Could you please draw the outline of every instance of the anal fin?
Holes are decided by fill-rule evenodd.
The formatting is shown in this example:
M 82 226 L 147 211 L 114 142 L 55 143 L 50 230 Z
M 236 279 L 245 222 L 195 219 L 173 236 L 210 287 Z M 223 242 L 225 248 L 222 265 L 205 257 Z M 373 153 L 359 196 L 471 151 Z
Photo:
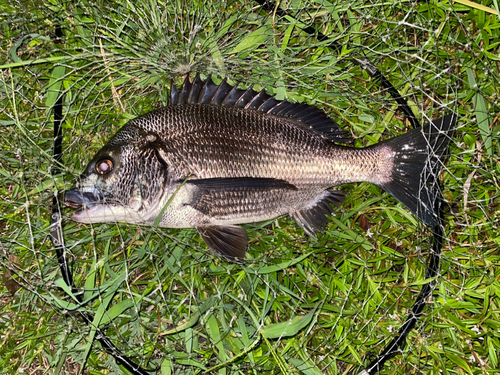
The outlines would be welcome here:
M 332 204 L 337 207 L 340 206 L 346 197 L 344 192 L 337 190 L 327 190 L 323 196 L 319 198 L 315 205 L 309 208 L 303 210 L 290 213 L 290 215 L 300 227 L 304 229 L 305 233 L 311 237 L 316 239 L 316 233 L 322 230 L 324 226 L 328 223 L 328 219 L 326 215 L 332 215 L 334 211 L 330 204 Z
M 248 239 L 247 233 L 245 229 L 239 226 L 229 225 L 225 226 L 212 225 L 208 226 L 204 226 L 196 227 L 200 235 L 209 248 L 231 262 L 242 263 L 244 262 Z

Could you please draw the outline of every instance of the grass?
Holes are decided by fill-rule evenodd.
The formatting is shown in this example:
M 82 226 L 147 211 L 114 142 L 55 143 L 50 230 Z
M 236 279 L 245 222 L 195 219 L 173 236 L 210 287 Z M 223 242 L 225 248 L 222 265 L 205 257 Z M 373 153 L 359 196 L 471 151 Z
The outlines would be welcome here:
M 160 374 L 228 373 L 345 374 L 369 363 L 395 335 L 412 306 L 425 280 L 425 263 L 431 235 L 412 215 L 377 187 L 366 184 L 342 186 L 349 196 L 317 241 L 309 239 L 289 218 L 246 226 L 250 240 L 247 265 L 235 265 L 213 257 L 194 230 L 155 229 L 121 224 L 82 225 L 71 222 L 69 210 L 63 218 L 65 240 L 76 285 L 80 287 L 86 302 L 79 304 L 62 282 L 54 249 L 48 238 L 52 196 L 70 187 L 95 152 L 129 119 L 166 103 L 171 78 L 179 82 L 187 71 L 266 89 L 280 97 L 319 105 L 356 137 L 356 146 L 368 145 L 409 130 L 394 102 L 365 71 L 352 63 L 348 56 L 365 54 L 407 99 L 421 122 L 454 111 L 461 115 L 442 182 L 446 202 L 446 237 L 437 285 L 402 354 L 389 361 L 382 374 L 496 374 L 500 349 L 499 186 L 500 17 L 468 5 L 446 2 L 412 3 L 392 0 L 373 2 L 314 2 L 290 1 L 283 5 L 296 14 L 297 20 L 276 17 L 259 9 L 254 2 L 140 2 L 12 2 L 0 5 L 2 31 L 0 101 L 1 154 L 0 247 L 4 279 L 0 286 L 0 372 L 40 374 L 118 374 L 124 370 L 94 342 L 95 330 L 83 324 L 77 311 L 87 311 L 120 349 L 148 369 L 160 365 Z M 52 177 L 53 105 L 60 94 L 64 94 L 63 173 Z M 300 31 L 302 24 L 311 25 L 345 46 L 339 53 Z M 55 41 L 54 23 L 61 23 L 64 39 Z M 481 5 L 497 9 L 497 0 L 484 0 Z

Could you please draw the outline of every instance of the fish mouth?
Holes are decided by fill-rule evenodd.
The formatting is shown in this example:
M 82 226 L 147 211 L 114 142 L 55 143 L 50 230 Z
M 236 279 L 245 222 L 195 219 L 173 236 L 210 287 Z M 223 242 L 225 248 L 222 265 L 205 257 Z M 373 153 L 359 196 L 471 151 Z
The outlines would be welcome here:
M 102 197 L 99 191 L 95 189 L 88 191 L 82 191 L 77 188 L 73 187 L 65 193 L 64 198 L 64 205 L 77 210 L 71 218 L 73 221 L 80 222 L 87 222 L 89 217 L 92 217 L 92 212 L 98 210 L 102 203 Z

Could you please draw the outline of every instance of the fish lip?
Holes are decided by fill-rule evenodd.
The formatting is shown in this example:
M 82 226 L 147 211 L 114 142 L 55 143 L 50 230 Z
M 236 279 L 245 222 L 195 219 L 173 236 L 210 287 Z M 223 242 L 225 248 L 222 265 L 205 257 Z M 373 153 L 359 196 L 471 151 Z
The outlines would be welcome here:
M 73 187 L 65 193 L 64 198 L 64 205 L 74 208 L 80 208 L 83 206 L 88 206 L 86 207 L 92 206 L 101 202 L 103 197 L 97 189 L 87 190 L 83 191 L 77 188 Z
M 64 205 L 77 210 L 71 218 L 75 221 L 79 221 L 80 217 L 85 214 L 87 215 L 94 209 L 102 203 L 102 196 L 100 192 L 96 189 L 88 190 L 83 191 L 75 187 L 73 187 L 65 193 L 64 198 Z

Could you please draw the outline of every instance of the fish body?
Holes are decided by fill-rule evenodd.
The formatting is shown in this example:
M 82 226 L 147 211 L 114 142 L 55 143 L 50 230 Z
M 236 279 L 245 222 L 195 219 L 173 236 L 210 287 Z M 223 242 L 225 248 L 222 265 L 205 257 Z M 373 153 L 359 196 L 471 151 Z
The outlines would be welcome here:
M 264 221 L 288 214 L 312 237 L 326 225 L 333 210 L 331 205 L 339 206 L 345 198 L 344 192 L 330 189 L 341 184 L 365 181 L 380 186 L 401 201 L 427 225 L 434 226 L 437 222 L 433 204 L 436 193 L 428 182 L 435 177 L 449 144 L 449 132 L 456 120 L 454 116 L 448 116 L 398 137 L 364 148 L 356 148 L 339 145 L 351 140 L 322 110 L 312 106 L 276 100 L 262 91 L 241 90 L 226 83 L 215 85 L 211 79 L 204 81 L 197 76 L 192 83 L 187 78 L 179 91 L 172 86 L 170 105 L 131 120 L 119 130 L 89 163 L 79 182 L 65 195 L 66 204 L 73 207 L 84 206 L 71 219 L 81 223 L 118 222 L 152 225 L 157 221 L 160 227 L 181 228 L 196 228 L 209 247 L 230 260 L 243 260 L 247 243 L 246 231 L 237 224 Z

